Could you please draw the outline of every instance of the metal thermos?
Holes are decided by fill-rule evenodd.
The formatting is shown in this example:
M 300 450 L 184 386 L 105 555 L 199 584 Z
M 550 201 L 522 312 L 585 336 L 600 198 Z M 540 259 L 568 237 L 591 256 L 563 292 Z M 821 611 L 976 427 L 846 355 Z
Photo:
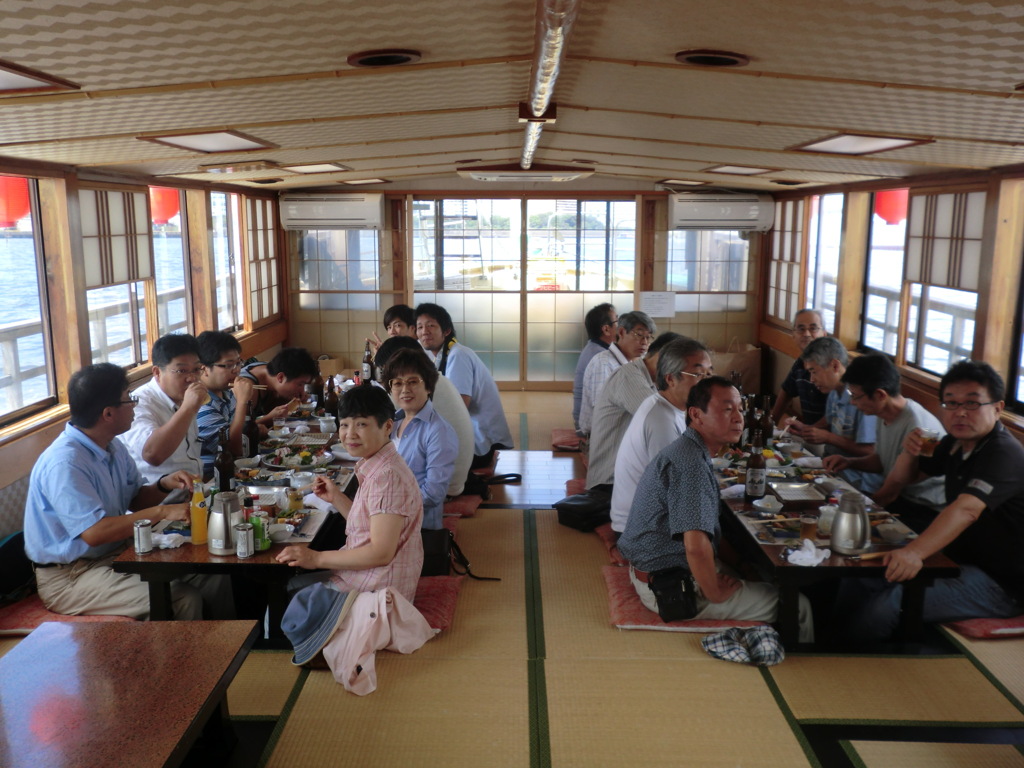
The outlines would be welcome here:
M 208 531 L 208 549 L 211 554 L 220 555 L 232 555 L 236 552 L 235 548 L 234 525 L 241 522 L 242 513 L 237 493 L 233 492 L 223 492 L 215 495 L 213 506 L 209 516 Z
M 838 510 L 832 522 L 830 547 L 833 551 L 845 555 L 861 555 L 871 547 L 871 525 L 865 508 L 863 495 L 856 492 L 848 491 L 841 496 Z

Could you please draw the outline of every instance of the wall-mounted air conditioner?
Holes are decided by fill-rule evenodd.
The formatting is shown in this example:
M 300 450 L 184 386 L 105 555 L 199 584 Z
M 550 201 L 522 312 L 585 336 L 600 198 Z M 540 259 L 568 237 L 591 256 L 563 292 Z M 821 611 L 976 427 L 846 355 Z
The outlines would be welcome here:
M 774 214 L 774 203 L 771 195 L 728 191 L 674 193 L 669 197 L 668 224 L 669 229 L 705 229 L 752 231 L 765 232 L 772 226 Z
M 384 195 L 380 193 L 286 193 L 279 198 L 279 207 L 282 226 L 286 229 L 296 230 L 317 229 L 383 229 L 385 220 L 384 209 Z

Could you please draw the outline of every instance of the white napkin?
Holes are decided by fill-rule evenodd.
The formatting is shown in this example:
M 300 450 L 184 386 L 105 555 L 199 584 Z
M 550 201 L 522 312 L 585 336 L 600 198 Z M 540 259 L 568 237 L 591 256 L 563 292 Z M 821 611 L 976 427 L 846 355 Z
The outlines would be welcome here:
M 737 483 L 725 488 L 723 488 L 720 493 L 721 498 L 726 499 L 741 498 L 745 492 L 745 485 Z
M 157 533 L 153 533 L 152 538 L 154 546 L 163 549 L 179 547 L 186 542 L 186 537 L 181 534 L 175 533 L 167 534 Z
M 822 461 L 821 457 L 811 456 L 809 457 L 803 457 L 794 459 L 794 464 L 801 467 L 815 469 L 822 468 Z
M 291 428 L 293 434 L 304 434 L 309 432 L 310 430 L 309 426 L 305 422 L 300 422 L 295 426 Z
M 788 557 L 788 563 L 795 565 L 813 567 L 819 564 L 830 557 L 830 550 L 826 549 L 818 550 L 810 539 L 804 539 L 803 544 L 801 548 L 790 553 Z
M 314 493 L 308 493 L 303 499 L 304 506 L 317 509 L 324 512 L 338 511 L 331 503 L 320 498 Z

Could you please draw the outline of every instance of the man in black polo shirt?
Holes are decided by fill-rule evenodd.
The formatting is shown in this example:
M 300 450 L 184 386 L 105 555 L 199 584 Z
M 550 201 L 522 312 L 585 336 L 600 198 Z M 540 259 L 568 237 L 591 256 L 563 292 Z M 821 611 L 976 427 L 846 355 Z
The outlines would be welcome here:
M 964 360 L 954 365 L 940 381 L 942 419 L 948 432 L 929 457 L 921 455 L 923 443 L 919 430 L 909 433 L 904 443 L 904 451 L 893 470 L 911 483 L 923 475 L 945 475 L 946 506 L 917 539 L 885 556 L 886 580 L 857 580 L 845 584 L 838 603 L 839 615 L 849 622 L 846 638 L 867 640 L 888 638 L 897 625 L 903 583 L 919 573 L 924 559 L 942 550 L 963 569 L 956 579 L 938 579 L 925 592 L 924 619 L 929 622 L 944 622 L 972 618 L 1005 618 L 1024 612 L 1024 446 L 1002 426 L 998 418 L 1003 409 L 1004 382 L 988 363 Z

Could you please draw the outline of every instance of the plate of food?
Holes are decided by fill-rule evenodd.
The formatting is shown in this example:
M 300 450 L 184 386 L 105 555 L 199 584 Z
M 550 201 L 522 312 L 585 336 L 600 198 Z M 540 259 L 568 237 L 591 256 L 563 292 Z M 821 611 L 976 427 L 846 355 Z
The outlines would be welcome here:
M 265 467 L 272 468 L 286 468 L 290 469 L 301 468 L 305 469 L 325 466 L 333 460 L 333 456 L 329 453 L 315 452 L 302 448 L 282 447 L 263 457 L 262 462 Z

